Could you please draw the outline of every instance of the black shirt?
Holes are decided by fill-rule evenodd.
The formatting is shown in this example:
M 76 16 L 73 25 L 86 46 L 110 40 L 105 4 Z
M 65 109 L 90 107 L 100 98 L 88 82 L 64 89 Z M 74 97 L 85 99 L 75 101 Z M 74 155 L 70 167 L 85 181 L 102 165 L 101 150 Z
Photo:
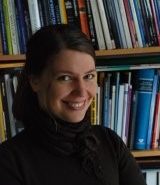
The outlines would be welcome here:
M 43 119 L 39 119 L 39 125 L 36 124 L 26 129 L 12 139 L 5 142 L 0 145 L 0 185 L 75 185 L 146 185 L 142 174 L 135 160 L 119 136 L 111 130 L 100 126 L 74 126 L 68 129 L 68 123 L 64 125 L 57 123 L 57 125 L 45 123 Z M 77 140 L 77 135 L 80 135 L 80 139 Z M 55 125 L 53 129 L 51 125 Z M 85 150 L 88 146 L 89 150 Z M 59 125 L 63 125 L 60 128 Z M 89 127 L 89 132 L 87 131 Z M 94 136 L 92 140 L 92 135 Z

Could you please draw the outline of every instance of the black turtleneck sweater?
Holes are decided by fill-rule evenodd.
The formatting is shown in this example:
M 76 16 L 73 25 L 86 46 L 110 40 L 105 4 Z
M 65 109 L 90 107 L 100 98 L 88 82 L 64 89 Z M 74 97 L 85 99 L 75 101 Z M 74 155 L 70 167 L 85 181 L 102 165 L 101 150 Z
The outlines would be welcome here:
M 30 120 L 30 126 L 13 138 L 0 145 L 0 185 L 145 185 L 145 182 L 139 168 L 138 167 L 135 160 L 130 153 L 122 141 L 114 132 L 109 129 L 103 128 L 100 126 L 91 126 L 85 121 L 75 124 L 69 123 L 59 120 L 53 120 L 47 115 L 41 113 Z

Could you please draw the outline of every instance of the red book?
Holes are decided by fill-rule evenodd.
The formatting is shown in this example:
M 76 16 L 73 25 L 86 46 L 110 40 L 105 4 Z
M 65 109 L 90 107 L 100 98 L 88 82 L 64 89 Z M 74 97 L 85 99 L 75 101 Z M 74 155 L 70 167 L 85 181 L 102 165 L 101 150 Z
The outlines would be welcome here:
M 86 11 L 86 7 L 85 0 L 77 0 L 78 3 L 79 15 L 81 27 L 82 32 L 84 33 L 90 38 L 89 24 L 88 19 L 87 12 Z

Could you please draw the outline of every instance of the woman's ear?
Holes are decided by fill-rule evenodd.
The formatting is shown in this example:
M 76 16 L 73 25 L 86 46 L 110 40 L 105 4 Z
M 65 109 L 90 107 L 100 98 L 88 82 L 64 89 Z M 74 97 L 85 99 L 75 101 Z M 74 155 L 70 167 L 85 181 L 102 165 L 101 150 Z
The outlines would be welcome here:
M 29 82 L 32 88 L 32 89 L 34 92 L 38 92 L 40 88 L 40 83 L 41 85 L 39 77 L 32 75 L 29 77 Z

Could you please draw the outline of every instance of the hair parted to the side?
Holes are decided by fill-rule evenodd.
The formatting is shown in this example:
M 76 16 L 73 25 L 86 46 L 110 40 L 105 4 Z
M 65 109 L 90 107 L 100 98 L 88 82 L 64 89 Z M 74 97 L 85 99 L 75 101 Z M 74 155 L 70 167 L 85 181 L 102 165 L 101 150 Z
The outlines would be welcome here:
M 90 55 L 95 59 L 95 52 L 91 42 L 89 38 L 78 28 L 70 25 L 64 24 L 59 25 L 54 25 L 46 26 L 41 28 L 33 35 L 32 35 L 27 44 L 26 60 L 24 68 L 21 74 L 16 94 L 14 99 L 13 106 L 13 114 L 16 119 L 25 123 L 26 125 L 26 121 L 32 111 L 33 112 L 38 106 L 38 101 L 36 93 L 33 92 L 31 87 L 29 83 L 29 76 L 31 75 L 38 76 L 42 74 L 44 70 L 52 62 L 54 62 L 54 58 L 63 50 L 68 49 L 84 52 Z

